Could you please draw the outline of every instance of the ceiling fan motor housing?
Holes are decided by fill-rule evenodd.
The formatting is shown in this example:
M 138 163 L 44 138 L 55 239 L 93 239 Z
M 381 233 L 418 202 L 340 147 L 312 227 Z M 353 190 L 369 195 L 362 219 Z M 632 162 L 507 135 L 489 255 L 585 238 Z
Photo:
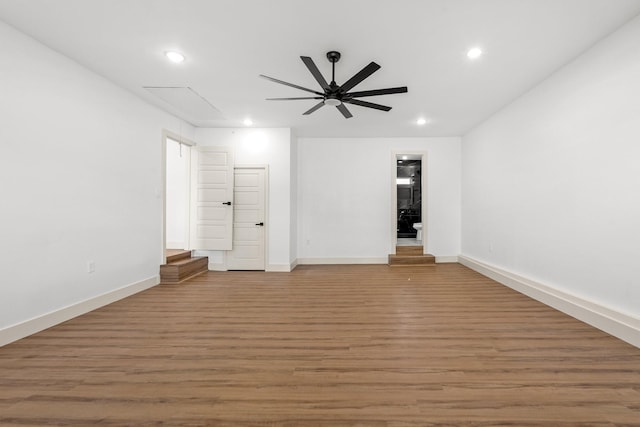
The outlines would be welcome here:
M 340 52 L 334 51 L 328 51 L 326 55 L 328 59 L 331 63 L 335 63 L 338 62 L 341 56 Z

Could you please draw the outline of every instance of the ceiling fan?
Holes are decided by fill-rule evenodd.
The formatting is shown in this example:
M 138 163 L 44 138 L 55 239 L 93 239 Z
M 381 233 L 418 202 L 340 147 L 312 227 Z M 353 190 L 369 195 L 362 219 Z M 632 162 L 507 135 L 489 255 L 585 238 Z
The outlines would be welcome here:
M 336 51 L 331 51 L 326 54 L 327 58 L 332 64 L 332 78 L 331 83 L 327 83 L 314 62 L 310 57 L 304 56 L 300 57 L 313 76 L 320 85 L 323 91 L 322 92 L 300 86 L 260 74 L 260 76 L 270 81 L 303 90 L 314 94 L 317 96 L 305 97 L 281 98 L 267 98 L 267 100 L 302 100 L 313 99 L 321 101 L 302 114 L 307 116 L 325 105 L 335 106 L 342 114 L 346 118 L 350 118 L 353 116 L 344 104 L 349 104 L 376 109 L 384 111 L 390 111 L 391 107 L 356 99 L 363 97 L 403 93 L 407 92 L 407 86 L 393 88 L 370 90 L 355 92 L 348 92 L 376 71 L 381 68 L 377 63 L 371 62 L 347 81 L 340 86 L 335 83 L 335 64 L 339 61 L 341 54 Z

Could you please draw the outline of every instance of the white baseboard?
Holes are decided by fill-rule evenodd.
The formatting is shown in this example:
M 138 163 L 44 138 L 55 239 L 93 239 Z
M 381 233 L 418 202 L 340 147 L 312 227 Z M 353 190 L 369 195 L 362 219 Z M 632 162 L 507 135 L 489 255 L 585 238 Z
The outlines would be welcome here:
M 296 267 L 292 264 L 268 264 L 265 270 L 267 272 L 290 272 Z
M 209 262 L 208 265 L 208 270 L 211 271 L 227 271 L 227 268 L 225 263 L 219 263 Z
M 346 257 L 344 258 L 299 258 L 297 261 L 297 265 L 311 265 L 334 264 L 388 264 L 388 257 L 378 258 L 350 258 Z
M 460 263 L 502 284 L 541 302 L 635 346 L 640 348 L 640 319 L 599 304 L 537 282 L 466 256 L 458 256 Z
M 435 258 L 435 262 L 438 263 L 458 263 L 458 256 L 436 256 Z
M 0 347 L 51 327 L 119 300 L 150 288 L 160 283 L 159 275 L 144 280 L 124 286 L 120 288 L 81 302 L 60 309 L 8 327 L 0 329 Z

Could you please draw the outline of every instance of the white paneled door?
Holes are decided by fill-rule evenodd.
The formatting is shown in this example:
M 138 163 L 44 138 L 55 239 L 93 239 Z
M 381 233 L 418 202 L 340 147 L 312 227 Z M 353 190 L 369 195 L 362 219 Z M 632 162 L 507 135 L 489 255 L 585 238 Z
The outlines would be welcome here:
M 265 168 L 236 168 L 234 177 L 233 249 L 227 253 L 227 269 L 232 270 L 265 270 Z
M 234 180 L 233 155 L 230 149 L 225 147 L 199 147 L 192 149 L 191 198 L 190 245 L 192 249 L 207 250 L 231 250 L 232 246 L 233 206 L 233 192 Z

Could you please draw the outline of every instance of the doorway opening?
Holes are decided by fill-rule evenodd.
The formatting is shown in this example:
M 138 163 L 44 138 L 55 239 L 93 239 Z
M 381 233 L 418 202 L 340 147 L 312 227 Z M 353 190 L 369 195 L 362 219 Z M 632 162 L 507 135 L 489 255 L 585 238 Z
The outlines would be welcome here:
M 163 202 L 163 236 L 162 240 L 163 258 L 163 263 L 166 262 L 166 256 L 174 250 L 184 250 L 189 249 L 189 223 L 191 152 L 191 148 L 196 144 L 178 135 L 165 130 L 162 139 L 163 150 L 162 154 L 163 160 L 162 164 L 164 177 Z
M 397 247 L 410 246 L 413 252 L 425 253 L 427 237 L 426 228 L 422 224 L 426 225 L 425 198 L 425 170 L 426 152 L 410 152 L 394 151 L 392 159 L 392 244 L 395 249 L 394 253 L 398 253 Z
M 402 155 L 397 161 L 396 185 L 397 189 L 397 246 L 422 246 L 422 181 L 421 177 L 422 173 L 422 163 L 421 159 L 411 159 L 406 155 Z

